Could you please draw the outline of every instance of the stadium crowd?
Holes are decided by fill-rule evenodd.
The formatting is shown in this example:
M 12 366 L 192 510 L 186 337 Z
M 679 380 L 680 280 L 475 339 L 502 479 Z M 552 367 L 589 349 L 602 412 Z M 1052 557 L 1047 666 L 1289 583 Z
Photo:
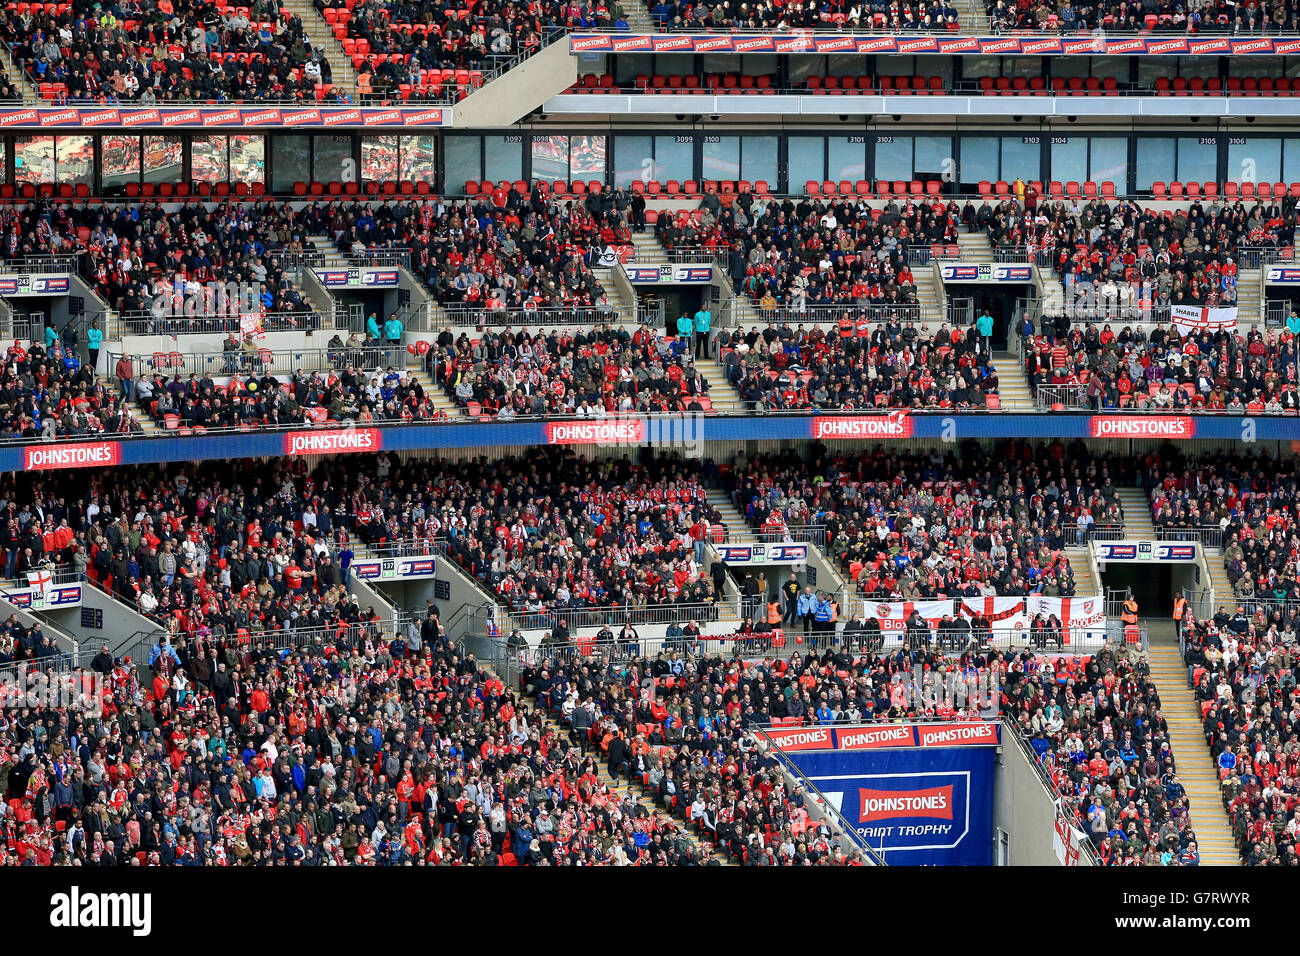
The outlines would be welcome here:
M 985 200 L 977 210 L 970 202 L 962 211 L 962 222 L 988 233 L 993 246 L 1028 246 L 1040 260 L 1052 265 L 1065 286 L 1065 306 L 1075 318 L 1118 318 L 1150 313 L 1152 308 L 1178 304 L 1204 306 L 1236 305 L 1237 246 L 1289 246 L 1296 224 L 1295 200 L 1289 196 L 1280 203 L 1257 201 L 1251 203 L 1193 200 L 1186 208 L 1156 211 L 1135 200 L 1038 202 L 1031 209 L 1014 200 L 1003 200 L 993 207 Z
M 1295 608 L 1277 605 L 1246 614 L 1240 605 L 1234 612 L 1222 606 L 1209 621 L 1186 621 L 1181 629 L 1189 682 L 1200 705 L 1205 738 L 1220 778 L 1223 801 L 1242 860 L 1249 865 L 1300 865 L 1296 844 L 1300 836 L 1300 745 L 1295 722 L 1296 682 L 1300 675 Z
M 131 1 L 106 8 L 91 0 L 35 5 L 40 10 L 10 10 L 0 28 L 0 40 L 7 45 L 16 64 L 47 99 L 63 102 L 138 103 L 261 101 L 308 102 L 350 102 L 349 93 L 332 85 L 332 69 L 322 49 L 314 49 L 298 17 L 262 0 L 240 7 L 203 0 L 178 0 L 165 8 Z
M 865 315 L 840 317 L 838 328 L 776 326 L 771 322 L 761 331 L 755 326 L 748 332 L 720 330 L 716 339 L 728 381 L 738 389 L 749 408 L 780 409 L 958 408 L 965 409 L 998 405 L 998 380 L 988 344 L 974 327 L 963 330 L 941 325 L 931 337 L 926 328 L 894 319 L 875 324 Z
M 1110 323 L 1075 324 L 1064 315 L 1043 317 L 1040 334 L 1025 340 L 1025 368 L 1030 387 L 1053 386 L 1071 390 L 1081 404 L 1096 409 L 1134 408 L 1155 411 L 1222 411 L 1238 414 L 1293 414 L 1299 407 L 1295 337 L 1290 331 L 1252 329 L 1244 335 L 1226 330 L 1191 330 L 1182 335 L 1176 326 L 1155 326 L 1148 332 L 1141 326 L 1122 325 L 1117 332 Z
M 485 414 L 504 419 L 527 415 L 574 415 L 580 418 L 601 418 L 620 413 L 650 413 L 681 410 L 704 411 L 709 405 L 707 380 L 695 369 L 688 339 L 660 336 L 644 324 L 632 334 L 625 328 L 597 324 L 591 331 L 569 330 L 533 334 L 507 326 L 472 339 L 463 331 L 456 337 L 449 328 L 441 333 L 425 359 L 431 374 L 457 403 L 474 415 Z
M 837 560 L 858 593 L 874 600 L 912 600 L 935 597 L 1043 594 L 1049 596 L 1072 596 L 1075 578 L 1065 548 L 1083 543 L 1091 527 L 1124 523 L 1117 488 L 1134 480 L 1136 462 L 1109 454 L 1096 455 L 1083 447 L 1010 441 L 986 450 L 970 441 L 955 454 L 901 454 L 883 449 L 852 455 L 818 454 L 809 461 L 794 453 L 738 458 L 721 471 L 736 505 L 751 525 L 778 542 L 806 528 L 824 537 L 826 552 Z
M 43 340 L 34 342 L 25 347 L 17 339 L 5 351 L 4 366 L 0 373 L 0 437 L 28 439 L 53 435 L 61 437 L 93 437 L 105 434 L 125 434 L 139 431 L 140 427 L 129 404 L 114 385 L 105 383 L 88 363 L 82 363 L 77 356 L 76 330 L 65 330 L 61 335 L 51 326 L 45 329 Z
M 493 65 L 539 49 L 555 31 L 627 28 L 621 4 L 566 4 L 553 0 L 527 5 L 491 0 L 475 3 L 471 11 L 447 2 L 415 4 L 402 0 L 315 0 L 315 5 L 327 22 L 345 24 L 345 50 L 350 50 L 362 85 L 376 94 L 417 100 L 437 98 L 450 81 L 463 88 L 465 77 L 448 76 L 444 71 L 480 71 L 490 70 Z
M 90 665 L 105 691 L 101 713 L 84 707 L 36 707 L 0 728 L 1 855 L 6 864 L 117 866 L 665 865 L 712 862 L 665 812 L 650 810 L 600 780 L 595 761 L 546 727 L 515 691 L 446 642 L 433 615 L 416 638 L 385 634 L 377 628 L 343 629 L 318 640 L 280 649 L 263 640 L 205 635 L 154 644 L 149 664 L 111 657 L 106 646 Z
M 658 240 L 670 251 L 678 246 L 702 246 L 727 255 L 728 271 L 737 290 L 749 295 L 762 310 L 786 307 L 799 314 L 820 306 L 854 304 L 861 307 L 872 305 L 915 306 L 917 301 L 914 279 L 907 265 L 907 246 L 956 242 L 958 206 L 891 201 L 874 209 L 863 200 L 762 197 L 740 192 L 730 206 L 721 206 L 715 194 L 703 195 L 704 211 L 698 222 L 660 217 L 655 226 Z

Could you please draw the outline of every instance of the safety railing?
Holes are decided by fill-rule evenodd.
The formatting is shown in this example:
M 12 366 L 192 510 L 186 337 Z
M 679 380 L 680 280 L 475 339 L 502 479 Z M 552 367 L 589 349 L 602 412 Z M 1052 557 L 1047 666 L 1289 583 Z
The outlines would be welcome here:
M 571 631 L 581 627 L 597 627 L 608 624 L 615 632 L 626 624 L 637 625 L 684 624 L 694 621 L 700 624 L 719 622 L 739 621 L 741 617 L 741 604 L 739 600 L 723 598 L 713 603 L 670 603 L 654 605 L 615 605 L 607 607 L 572 608 L 532 611 L 525 609 L 507 613 L 500 623 L 503 632 L 544 630 L 553 631 L 559 620 L 563 619 Z
M 857 829 L 839 810 L 835 801 L 830 800 L 781 748 L 775 744 L 763 728 L 754 728 L 755 738 L 765 744 L 765 753 L 777 761 L 792 783 L 802 787 L 805 793 L 805 802 L 811 800 L 816 813 L 822 816 L 834 835 L 842 850 L 847 853 L 859 853 L 873 866 L 887 866 L 883 851 L 873 847 Z
M 601 324 L 621 321 L 623 317 L 618 308 L 611 305 L 596 305 L 584 307 L 560 308 L 512 309 L 508 308 L 488 309 L 463 303 L 445 303 L 440 307 L 446 321 L 450 326 L 458 328 L 471 327 L 475 328 L 496 327 L 508 325 L 521 326 L 576 326 Z
M 3 269 L 4 273 L 23 274 L 56 274 L 63 273 L 76 274 L 79 270 L 80 252 L 72 254 L 44 255 L 30 255 L 4 260 Z
M 1237 245 L 1234 258 L 1239 269 L 1258 269 L 1268 265 L 1283 263 L 1296 263 L 1295 247 L 1291 245 L 1281 246 L 1259 246 Z
M 1206 547 L 1222 547 L 1225 535 L 1223 529 L 1216 526 L 1179 527 L 1156 525 L 1156 537 L 1161 540 L 1184 541 L 1198 541 Z
M 753 310 L 762 321 L 782 322 L 787 321 L 806 324 L 838 324 L 841 319 L 853 321 L 865 320 L 873 322 L 897 321 L 908 325 L 922 322 L 922 306 L 918 303 L 851 305 L 781 305 L 771 308 L 763 308 L 754 303 Z
M 110 316 L 106 337 L 119 340 L 126 335 L 154 335 L 181 336 L 203 334 L 242 334 L 246 328 L 251 331 L 259 324 L 263 332 L 291 331 L 295 332 L 316 331 L 324 327 L 323 315 L 313 310 L 261 313 L 181 314 L 143 310 L 117 313 Z
M 340 371 L 349 367 L 363 371 L 377 371 L 391 368 L 405 374 L 409 354 L 404 347 L 392 346 L 367 346 L 358 348 L 280 350 L 260 349 L 255 352 L 240 350 L 217 352 L 161 352 L 131 356 L 137 379 L 155 375 L 187 377 L 192 374 L 200 376 L 259 375 L 290 376 L 299 371 Z M 109 367 L 115 368 L 121 355 L 108 353 Z
M 305 252 L 297 253 L 278 253 L 280 260 L 285 271 L 298 272 L 305 268 L 328 269 L 343 269 L 381 267 L 410 267 L 411 252 L 408 247 L 377 247 L 373 248 L 358 248 L 346 253 Z

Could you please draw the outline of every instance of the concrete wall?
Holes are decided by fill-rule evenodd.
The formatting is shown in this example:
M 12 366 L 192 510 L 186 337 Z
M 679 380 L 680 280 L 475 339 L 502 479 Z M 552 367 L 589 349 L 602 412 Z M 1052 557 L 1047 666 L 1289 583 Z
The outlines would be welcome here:
M 578 81 L 577 58 L 570 53 L 567 42 L 560 40 L 533 55 L 501 77 L 490 82 L 455 106 L 453 126 L 486 129 L 508 127 L 526 117 L 552 97 L 561 93 Z
M 1011 866 L 1060 866 L 1053 847 L 1055 828 L 1055 804 L 1036 768 L 1016 741 L 1007 737 L 1008 731 L 1004 724 L 1003 731 L 1004 739 L 995 756 L 994 797 L 994 828 L 1006 832 L 1008 841 L 1007 864 Z M 1078 866 L 1091 865 L 1091 860 L 1084 854 L 1080 854 Z
M 83 606 L 103 610 L 103 630 L 82 628 L 80 608 L 58 609 L 42 612 L 42 616 L 78 641 L 82 650 L 89 648 L 97 649 L 101 644 L 107 643 L 115 656 L 131 655 L 137 663 L 147 656 L 147 650 L 162 630 L 158 624 L 110 596 L 98 587 L 87 582 L 83 586 Z M 138 635 L 137 640 L 130 640 L 134 635 Z

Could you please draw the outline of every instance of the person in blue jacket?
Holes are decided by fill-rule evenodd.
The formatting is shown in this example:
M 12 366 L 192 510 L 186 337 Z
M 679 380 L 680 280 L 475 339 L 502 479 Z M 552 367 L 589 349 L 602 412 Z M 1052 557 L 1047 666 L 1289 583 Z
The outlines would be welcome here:
M 376 313 L 371 312 L 367 320 L 367 331 L 372 340 L 379 340 L 382 336 Z
M 811 631 L 818 602 L 816 596 L 812 591 L 810 587 L 806 587 L 804 592 L 799 595 L 797 606 L 798 615 L 803 620 L 803 632 L 806 637 Z
M 823 594 L 818 599 L 814 614 L 815 622 L 815 630 L 821 640 L 823 635 L 828 639 L 832 636 L 834 611 L 832 602 L 829 596 Z
M 676 324 L 678 337 L 682 344 L 684 353 L 689 353 L 691 348 L 692 340 L 692 334 L 694 330 L 692 319 L 687 313 L 683 312 L 677 320 Z
M 92 321 L 86 335 L 90 369 L 97 372 L 98 358 L 103 339 L 103 332 L 99 327 L 97 319 Z
M 392 312 L 384 326 L 384 334 L 387 341 L 390 346 L 399 346 L 401 342 L 404 330 L 403 325 L 395 312 Z

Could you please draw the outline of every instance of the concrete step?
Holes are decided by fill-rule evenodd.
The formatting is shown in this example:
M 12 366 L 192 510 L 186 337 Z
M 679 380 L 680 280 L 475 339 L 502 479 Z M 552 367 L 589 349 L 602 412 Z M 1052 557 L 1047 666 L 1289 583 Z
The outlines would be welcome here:
M 1151 539 L 1155 537 L 1155 530 L 1151 514 L 1150 500 L 1141 488 L 1122 487 L 1117 490 L 1123 512 L 1126 538 Z
M 308 0 L 285 0 L 282 6 L 300 19 L 305 33 L 313 49 L 319 49 L 330 64 L 333 85 L 347 92 L 353 103 L 359 103 L 357 75 L 350 58 L 345 52 L 342 45 L 321 15 Z
M 1100 583 L 1093 572 L 1088 549 L 1083 547 L 1066 547 L 1064 551 L 1071 564 L 1075 580 L 1075 593 L 1080 596 L 1093 596 L 1102 594 Z
M 1167 639 L 1153 639 L 1148 651 L 1152 679 L 1156 686 L 1168 727 L 1179 777 L 1187 792 L 1191 810 L 1191 821 L 1196 834 L 1202 865 L 1240 866 L 1240 857 L 1222 801 L 1220 786 L 1201 727 L 1199 705 L 1187 684 L 1187 672 L 1179 654 L 1177 644 Z

